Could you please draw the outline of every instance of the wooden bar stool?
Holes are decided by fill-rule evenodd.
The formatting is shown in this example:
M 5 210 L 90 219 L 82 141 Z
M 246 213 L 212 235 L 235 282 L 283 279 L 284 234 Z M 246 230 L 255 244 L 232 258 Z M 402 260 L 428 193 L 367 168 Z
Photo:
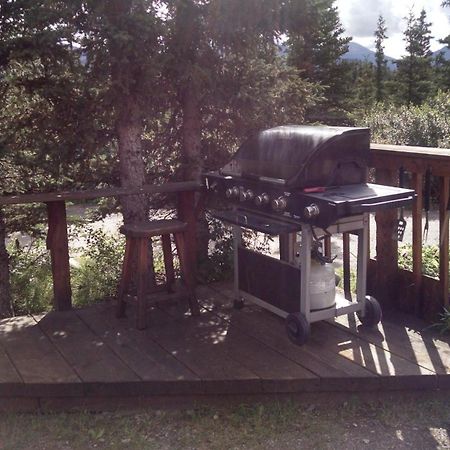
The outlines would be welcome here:
M 126 236 L 126 245 L 118 296 L 117 317 L 124 317 L 125 313 L 127 292 L 135 269 L 137 289 L 137 328 L 142 329 L 147 327 L 146 313 L 149 305 L 157 301 L 175 297 L 170 295 L 173 291 L 173 287 L 175 279 L 170 235 L 173 234 L 178 253 L 182 277 L 187 289 L 187 295 L 192 315 L 199 315 L 199 306 L 195 294 L 195 284 L 186 251 L 186 237 L 187 223 L 174 219 L 167 219 L 128 224 L 122 226 L 119 231 Z M 166 289 L 169 295 L 163 296 L 155 294 L 147 299 L 150 269 L 148 248 L 149 240 L 155 236 L 161 236 L 166 276 Z M 134 268 L 133 263 L 135 254 L 137 263 Z

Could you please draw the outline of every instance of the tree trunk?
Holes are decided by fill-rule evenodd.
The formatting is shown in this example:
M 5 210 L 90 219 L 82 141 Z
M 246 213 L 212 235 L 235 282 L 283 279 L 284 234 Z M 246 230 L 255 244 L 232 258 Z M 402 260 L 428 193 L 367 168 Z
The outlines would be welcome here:
M 198 89 L 193 81 L 189 80 L 183 91 L 182 96 L 183 119 L 182 136 L 182 171 L 183 179 L 187 181 L 192 180 L 199 181 L 201 176 L 202 167 L 201 148 L 201 118 Z
M 190 181 L 200 181 L 203 167 L 203 161 L 201 153 L 201 113 L 200 109 L 198 88 L 192 80 L 189 80 L 181 95 L 183 114 L 182 141 L 182 174 L 183 180 Z M 197 262 L 200 264 L 208 259 L 209 231 L 205 213 L 202 211 L 198 219 L 197 230 Z
M 118 137 L 120 175 L 122 187 L 142 187 L 145 183 L 145 170 L 142 149 L 141 135 L 143 131 L 142 116 L 138 103 L 131 96 L 124 98 L 119 110 L 116 125 Z M 144 195 L 131 195 L 127 196 L 122 196 L 120 200 L 125 223 L 136 221 L 142 221 L 147 219 L 148 209 L 148 201 Z
M 2 211 L 0 209 L 0 318 L 10 317 L 12 314 L 12 302 L 10 286 L 9 259 L 5 244 L 6 234 L 6 230 Z

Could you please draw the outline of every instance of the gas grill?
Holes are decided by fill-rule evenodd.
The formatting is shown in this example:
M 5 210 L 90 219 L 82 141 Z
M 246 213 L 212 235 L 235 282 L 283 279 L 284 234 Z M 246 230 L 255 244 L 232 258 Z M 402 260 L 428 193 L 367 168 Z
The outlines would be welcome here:
M 288 335 L 297 344 L 303 344 L 308 337 L 310 323 L 344 314 L 356 312 L 364 325 L 375 325 L 381 319 L 381 310 L 375 299 L 365 295 L 368 231 L 368 213 L 383 209 L 404 206 L 413 201 L 415 194 L 413 190 L 375 184 L 366 183 L 370 141 L 369 129 L 363 128 L 292 125 L 278 127 L 262 131 L 251 137 L 241 145 L 229 163 L 216 172 L 209 172 L 204 175 L 206 188 L 217 207 L 213 214 L 216 218 L 233 225 L 235 248 L 235 274 L 236 308 L 241 306 L 244 299 L 252 301 L 285 318 Z M 318 260 L 323 267 L 330 264 L 323 247 L 324 238 L 340 232 L 350 232 L 358 236 L 357 302 L 353 303 L 339 297 L 329 285 L 330 272 L 315 270 Z M 244 248 L 242 244 L 241 233 L 243 227 L 272 235 L 281 235 L 288 246 L 281 261 Z M 323 277 L 327 278 L 327 288 L 321 282 Z

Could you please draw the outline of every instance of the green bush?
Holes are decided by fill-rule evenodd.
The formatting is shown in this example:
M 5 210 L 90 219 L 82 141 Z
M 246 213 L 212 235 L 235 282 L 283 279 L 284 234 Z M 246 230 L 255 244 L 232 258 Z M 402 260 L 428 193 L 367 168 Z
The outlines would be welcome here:
M 440 92 L 437 96 L 429 100 L 420 106 L 406 105 L 400 106 L 381 103 L 377 105 L 363 117 L 357 120 L 359 125 L 368 126 L 371 130 L 372 142 L 396 145 L 406 145 L 431 147 L 450 148 L 450 92 Z
M 76 306 L 84 306 L 100 300 L 115 297 L 120 278 L 122 262 L 124 254 L 124 239 L 119 239 L 106 233 L 100 229 L 94 229 L 89 227 L 81 234 L 86 242 L 86 247 L 82 250 L 80 255 L 77 259 L 78 264 L 71 269 L 71 273 L 73 293 L 73 304 Z
M 123 238 L 111 235 L 100 229 L 96 229 L 88 226 L 76 228 L 77 242 L 83 243 L 81 247 L 71 246 L 71 282 L 73 306 L 78 307 L 83 307 L 102 300 L 114 298 L 116 295 L 121 273 L 125 242 Z M 52 309 L 53 289 L 50 254 L 46 248 L 45 240 L 41 238 L 32 240 L 31 244 L 21 247 L 17 242 L 9 243 L 11 286 L 14 312 L 16 315 L 40 313 Z M 163 259 L 161 250 L 155 245 L 154 263 L 157 282 L 163 282 Z
M 423 274 L 435 278 L 439 278 L 439 247 L 436 245 L 426 245 L 422 247 L 422 270 Z M 398 253 L 398 263 L 400 268 L 407 270 L 412 271 L 413 262 L 412 257 L 412 244 L 404 244 L 399 246 Z
M 33 239 L 29 245 L 22 248 L 16 240 L 8 245 L 8 252 L 10 256 L 10 275 L 14 315 L 39 313 L 48 310 L 51 306 L 53 295 L 50 254 L 46 248 L 44 239 Z

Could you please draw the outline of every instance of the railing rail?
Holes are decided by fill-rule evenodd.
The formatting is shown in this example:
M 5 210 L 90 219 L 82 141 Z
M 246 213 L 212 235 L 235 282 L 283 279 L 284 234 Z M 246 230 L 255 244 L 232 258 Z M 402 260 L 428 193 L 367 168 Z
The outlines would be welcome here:
M 174 193 L 178 195 L 177 209 L 179 218 L 188 224 L 187 232 L 188 236 L 186 252 L 190 268 L 195 267 L 196 241 L 197 204 L 195 198 L 195 192 L 201 189 L 200 183 L 193 182 L 173 182 L 156 185 L 148 185 L 126 188 L 116 187 L 90 190 L 24 194 L 0 196 L 0 206 L 35 203 L 45 203 L 47 207 L 48 222 L 47 247 L 50 251 L 51 257 L 54 298 L 53 303 L 56 310 L 69 310 L 72 306 L 72 298 L 69 259 L 69 250 L 67 224 L 66 201 L 90 200 L 105 197 L 119 197 L 129 195 L 145 195 L 161 193 Z
M 400 168 L 411 174 L 411 186 L 418 194 L 412 208 L 412 256 L 413 262 L 412 273 L 398 268 L 398 243 L 396 239 L 398 223 L 398 213 L 395 209 L 376 213 L 377 232 L 376 245 L 376 260 L 370 262 L 370 274 L 368 282 L 368 291 L 379 298 L 384 304 L 394 305 L 400 309 L 434 320 L 443 307 L 449 305 L 449 211 L 450 149 L 444 149 L 390 145 L 371 143 L 370 167 L 375 169 L 375 182 L 382 184 L 397 185 Z M 423 191 L 427 172 L 439 180 L 438 200 L 439 204 L 439 280 L 423 275 L 422 244 L 423 235 L 422 222 L 424 200 Z

